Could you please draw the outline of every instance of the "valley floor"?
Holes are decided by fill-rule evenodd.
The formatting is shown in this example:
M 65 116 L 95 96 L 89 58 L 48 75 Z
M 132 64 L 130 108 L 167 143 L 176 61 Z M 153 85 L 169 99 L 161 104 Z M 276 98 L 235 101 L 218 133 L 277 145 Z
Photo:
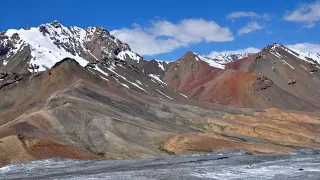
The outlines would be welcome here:
M 320 175 L 320 155 L 258 155 L 254 156 L 244 151 L 228 151 L 230 152 L 204 154 L 181 156 L 175 156 L 159 158 L 132 160 L 110 161 L 112 160 L 82 160 L 60 159 L 52 159 L 35 161 L 23 164 L 13 165 L 6 166 L 0 169 L 0 179 L 94 179 L 186 179 L 319 179 Z

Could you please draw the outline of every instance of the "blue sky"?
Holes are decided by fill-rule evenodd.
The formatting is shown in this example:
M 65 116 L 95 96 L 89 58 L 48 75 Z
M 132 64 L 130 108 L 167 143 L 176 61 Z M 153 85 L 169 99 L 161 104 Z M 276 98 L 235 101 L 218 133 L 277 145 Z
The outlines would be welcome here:
M 41 24 L 57 20 L 66 26 L 74 25 L 79 27 L 98 26 L 103 26 L 117 37 L 129 43 L 132 49 L 150 59 L 176 60 L 190 50 L 194 51 L 200 54 L 207 55 L 214 51 L 232 51 L 244 49 L 251 47 L 260 49 L 274 42 L 282 43 L 288 45 L 294 45 L 298 43 L 310 43 L 303 48 L 320 52 L 320 38 L 319 34 L 320 28 L 317 23 L 320 19 L 320 1 L 312 0 L 292 0 L 288 1 L 274 0 L 262 1 L 248 0 L 237 1 L 231 0 L 216 1 L 212 0 L 182 1 L 165 0 L 159 1 L 125 0 L 117 1 L 93 0 L 89 1 L 81 0 L 74 1 L 70 0 L 56 0 L 52 1 L 34 0 L 1 0 L 1 6 L 7 8 L 1 8 L 2 19 L 0 25 L 0 31 L 15 28 L 37 26 Z

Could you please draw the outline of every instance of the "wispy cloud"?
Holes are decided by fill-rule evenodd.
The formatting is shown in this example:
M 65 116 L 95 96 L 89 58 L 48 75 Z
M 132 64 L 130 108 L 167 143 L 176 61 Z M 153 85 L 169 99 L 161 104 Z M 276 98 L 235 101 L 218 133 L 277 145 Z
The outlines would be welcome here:
M 307 4 L 300 4 L 295 10 L 291 12 L 287 12 L 284 16 L 284 18 L 285 20 L 299 23 L 302 23 L 304 28 L 311 28 L 315 26 L 316 24 L 320 19 L 320 1 L 315 1 L 315 2 Z
M 184 47 L 193 44 L 204 42 L 221 42 L 232 41 L 234 38 L 232 33 L 228 27 L 222 27 L 213 21 L 207 21 L 203 19 L 186 19 L 176 23 L 177 24 L 167 21 L 155 21 L 151 23 L 151 27 L 142 27 L 136 24 L 131 28 L 124 28 L 116 30 L 111 31 L 111 34 L 130 45 L 132 49 L 142 55 L 154 55 L 163 53 L 170 52 L 180 47 Z
M 248 24 L 240 29 L 239 28 L 238 34 L 239 36 L 250 33 L 251 32 L 263 29 L 264 27 L 257 22 L 249 22 Z
M 232 20 L 233 20 L 241 18 L 250 18 L 255 19 L 270 20 L 272 19 L 270 14 L 266 13 L 260 14 L 253 12 L 237 11 L 235 11 L 227 15 L 227 19 Z

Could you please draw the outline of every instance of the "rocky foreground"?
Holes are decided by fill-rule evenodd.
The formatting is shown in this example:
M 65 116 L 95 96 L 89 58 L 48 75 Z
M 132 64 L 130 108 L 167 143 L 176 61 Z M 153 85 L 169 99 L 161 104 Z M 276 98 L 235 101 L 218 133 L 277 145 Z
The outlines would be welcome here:
M 232 151 L 215 153 L 181 156 L 176 156 L 148 159 L 115 161 L 111 160 L 82 160 L 60 159 L 52 159 L 35 161 L 23 164 L 13 165 L 6 166 L 0 169 L 0 179 L 94 179 L 174 179 L 319 179 L 320 175 L 320 156 L 317 151 L 309 150 L 300 150 L 286 155 L 258 155 L 254 156 L 245 151 Z

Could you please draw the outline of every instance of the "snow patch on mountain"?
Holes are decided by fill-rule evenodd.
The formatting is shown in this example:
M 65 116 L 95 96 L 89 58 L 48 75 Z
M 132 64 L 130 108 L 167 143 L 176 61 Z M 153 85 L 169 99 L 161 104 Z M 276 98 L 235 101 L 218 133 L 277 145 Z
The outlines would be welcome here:
M 122 60 L 126 60 L 127 56 L 128 56 L 132 59 L 139 62 L 139 61 L 141 58 L 141 56 L 136 53 L 129 51 L 124 51 L 120 52 L 117 56 L 118 58 Z
M 186 98 L 187 98 L 189 97 L 183 94 L 181 92 L 180 95 Z
M 207 57 L 199 56 L 199 57 L 202 61 L 207 62 L 210 66 L 221 69 L 225 69 L 225 66 L 222 64 L 217 62 L 213 59 Z
M 168 65 L 170 62 L 166 61 L 158 60 L 154 60 L 158 62 L 158 65 L 161 70 L 165 71 L 164 64 Z
M 60 48 L 54 44 L 54 41 L 52 37 L 47 35 L 45 37 L 42 32 L 40 32 L 39 28 L 31 28 L 28 30 L 21 29 L 17 30 L 11 29 L 6 32 L 6 35 L 12 39 L 16 34 L 19 35 L 19 41 L 15 44 L 13 50 L 6 56 L 9 57 L 15 55 L 18 51 L 22 50 L 24 46 L 29 46 L 31 50 L 31 54 L 32 58 L 29 64 L 37 65 L 40 67 L 39 70 L 42 71 L 52 67 L 57 62 L 67 57 L 75 59 L 81 66 L 87 65 L 88 61 L 80 57 L 77 52 L 74 56 L 69 52 L 67 52 L 64 48 Z M 72 33 L 66 27 L 62 26 L 55 30 L 48 28 L 49 33 L 54 35 L 60 42 L 66 42 L 68 38 L 68 35 Z M 78 35 L 74 35 L 79 41 L 83 43 L 83 39 L 85 38 L 83 34 L 84 32 L 78 29 Z
M 167 84 L 160 79 L 159 75 L 151 74 L 147 75 L 149 76 L 157 81 L 162 84 L 167 85 Z
M 209 64 L 210 66 L 221 69 L 225 69 L 225 66 L 223 64 L 219 63 L 215 60 L 208 57 L 206 57 L 199 55 L 195 53 L 193 53 L 197 56 L 195 57 L 198 62 L 200 60 L 205 62 Z
M 158 92 L 169 99 L 171 99 L 172 101 L 173 98 L 167 95 L 161 91 L 157 89 L 156 89 Z
M 109 74 L 102 70 L 97 66 L 96 65 L 94 69 L 101 73 L 102 74 L 106 76 L 109 76 Z
M 114 73 L 116 76 L 121 78 L 125 81 L 136 87 L 141 90 L 149 94 L 151 94 L 143 88 L 139 86 L 139 85 L 133 82 L 132 82 L 125 77 L 121 75 L 116 72 L 116 67 L 115 65 L 111 65 L 111 66 L 107 68 L 110 72 Z M 119 83 L 129 89 L 130 89 L 128 85 L 121 83 L 120 83 L 118 79 L 114 77 L 118 83 Z

